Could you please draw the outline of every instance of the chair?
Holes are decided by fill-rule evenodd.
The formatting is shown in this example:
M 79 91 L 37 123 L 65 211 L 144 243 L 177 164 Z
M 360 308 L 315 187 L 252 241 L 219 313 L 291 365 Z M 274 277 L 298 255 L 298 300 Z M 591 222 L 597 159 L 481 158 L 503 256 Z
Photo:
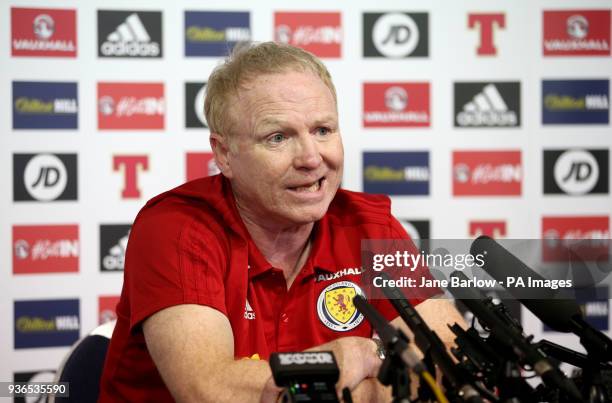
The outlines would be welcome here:
M 60 366 L 56 374 L 55 382 L 69 382 L 69 397 L 57 397 L 51 394 L 48 399 L 48 403 L 62 403 L 75 402 L 82 403 L 97 402 L 99 391 L 99 385 L 107 350 L 117 320 L 113 320 L 97 327 L 86 336 L 75 344 L 66 356 Z

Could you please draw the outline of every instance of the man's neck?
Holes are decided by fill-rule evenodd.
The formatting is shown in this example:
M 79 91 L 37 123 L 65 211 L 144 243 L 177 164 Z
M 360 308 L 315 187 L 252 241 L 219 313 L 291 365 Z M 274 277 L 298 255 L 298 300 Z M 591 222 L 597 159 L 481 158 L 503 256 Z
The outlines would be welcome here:
M 309 256 L 311 244 L 311 235 L 315 223 L 304 224 L 286 228 L 274 227 L 258 222 L 255 218 L 254 220 L 248 212 L 243 211 L 239 208 L 240 215 L 251 237 L 258 248 L 264 256 L 274 267 L 282 270 L 289 288 Z

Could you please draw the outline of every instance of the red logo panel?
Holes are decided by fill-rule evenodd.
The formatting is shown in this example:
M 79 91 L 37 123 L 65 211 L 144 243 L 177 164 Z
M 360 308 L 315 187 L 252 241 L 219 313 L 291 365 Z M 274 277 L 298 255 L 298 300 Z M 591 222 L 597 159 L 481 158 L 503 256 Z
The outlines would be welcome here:
M 506 237 L 506 221 L 471 221 L 469 224 L 469 236 L 475 238 L 484 235 L 488 236 L 495 239 Z
M 497 49 L 495 45 L 494 37 L 495 27 L 501 28 L 505 28 L 505 14 L 501 13 L 492 13 L 488 14 L 476 13 L 470 13 L 468 16 L 468 27 L 472 29 L 477 27 L 479 31 L 479 45 L 477 49 L 477 54 L 481 56 L 495 56 L 497 53 Z
M 364 83 L 363 90 L 363 103 L 364 107 L 363 122 L 364 127 L 430 127 L 430 98 L 429 83 Z
M 453 195 L 458 196 L 520 196 L 522 179 L 521 151 L 455 151 L 453 155 Z
M 12 230 L 13 262 L 13 274 L 63 273 L 78 272 L 80 251 L 79 240 L 79 230 L 78 225 L 25 225 L 21 226 L 13 226 Z
M 220 171 L 215 162 L 213 152 L 194 152 L 186 154 L 186 180 L 189 181 L 203 177 L 215 175 L 219 173 Z
M 11 8 L 11 52 L 12 56 L 71 57 L 76 57 L 77 51 L 76 16 L 76 10 L 29 8 Z
M 610 55 L 611 26 L 610 10 L 566 10 L 562 11 L 543 11 L 543 55 L 548 56 L 575 56 Z
M 609 216 L 570 216 L 568 217 L 542 217 L 542 237 L 543 241 L 542 254 L 543 261 L 550 262 L 568 261 L 573 259 L 580 258 L 588 261 L 599 260 L 609 261 L 609 254 L 608 250 L 610 235 Z
M 341 58 L 342 37 L 341 16 L 339 12 L 276 12 L 274 16 L 274 33 L 275 41 L 292 45 L 308 51 L 319 57 L 332 58 Z
M 98 323 L 101 324 L 117 319 L 116 307 L 120 300 L 120 296 L 99 296 L 98 305 Z
M 163 83 L 98 83 L 98 129 L 122 129 L 164 129 L 165 106 L 164 89 Z

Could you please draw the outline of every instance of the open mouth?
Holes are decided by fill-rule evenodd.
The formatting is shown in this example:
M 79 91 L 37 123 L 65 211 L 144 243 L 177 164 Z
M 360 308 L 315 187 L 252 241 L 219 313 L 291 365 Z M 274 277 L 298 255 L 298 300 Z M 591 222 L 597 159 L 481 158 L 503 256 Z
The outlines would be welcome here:
M 295 187 L 290 187 L 291 190 L 301 193 L 313 193 L 319 191 L 325 178 L 324 177 L 310 184 L 306 184 L 301 186 Z

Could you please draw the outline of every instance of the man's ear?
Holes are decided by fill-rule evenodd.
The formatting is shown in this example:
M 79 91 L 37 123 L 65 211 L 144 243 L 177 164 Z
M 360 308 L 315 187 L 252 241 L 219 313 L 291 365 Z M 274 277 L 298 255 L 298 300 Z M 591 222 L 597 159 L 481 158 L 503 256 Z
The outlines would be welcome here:
M 227 137 L 214 132 L 212 132 L 209 138 L 210 144 L 214 155 L 215 161 L 218 167 L 224 176 L 231 180 L 232 177 L 232 171 L 229 162 L 229 156 L 230 148 Z

